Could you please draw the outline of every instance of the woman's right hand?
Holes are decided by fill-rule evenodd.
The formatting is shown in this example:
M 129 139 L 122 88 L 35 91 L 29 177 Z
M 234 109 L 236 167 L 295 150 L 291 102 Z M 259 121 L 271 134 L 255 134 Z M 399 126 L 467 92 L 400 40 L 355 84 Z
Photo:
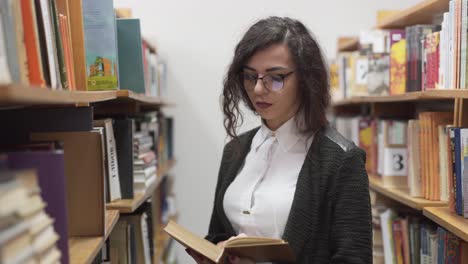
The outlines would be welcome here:
M 185 251 L 195 260 L 197 264 L 214 264 L 214 262 L 213 262 L 204 256 L 200 254 L 189 248 L 188 247 Z

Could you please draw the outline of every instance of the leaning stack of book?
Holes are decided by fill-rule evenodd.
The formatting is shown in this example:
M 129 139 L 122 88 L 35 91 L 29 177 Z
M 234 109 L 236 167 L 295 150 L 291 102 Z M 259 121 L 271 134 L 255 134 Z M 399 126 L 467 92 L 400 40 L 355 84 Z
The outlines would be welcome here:
M 135 192 L 144 192 L 152 184 L 156 181 L 157 176 L 156 157 L 154 149 L 154 137 L 151 136 L 149 130 L 145 129 L 141 129 L 135 133 L 133 141 L 134 147 L 134 188 Z
M 60 251 L 58 247 L 59 236 L 54 228 L 54 220 L 46 210 L 47 205 L 41 197 L 41 190 L 38 184 L 37 176 L 33 170 L 26 170 L 16 171 L 4 169 L 0 171 L 0 204 L 2 205 L 0 211 L 0 263 L 68 263 L 68 252 Z

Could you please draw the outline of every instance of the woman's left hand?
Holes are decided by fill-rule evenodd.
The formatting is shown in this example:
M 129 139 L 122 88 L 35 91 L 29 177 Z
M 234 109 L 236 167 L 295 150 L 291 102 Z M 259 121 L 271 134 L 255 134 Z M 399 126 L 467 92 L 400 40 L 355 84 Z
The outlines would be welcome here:
M 255 264 L 255 262 L 250 259 L 244 258 L 242 258 L 235 256 L 230 255 L 228 258 L 230 264 Z

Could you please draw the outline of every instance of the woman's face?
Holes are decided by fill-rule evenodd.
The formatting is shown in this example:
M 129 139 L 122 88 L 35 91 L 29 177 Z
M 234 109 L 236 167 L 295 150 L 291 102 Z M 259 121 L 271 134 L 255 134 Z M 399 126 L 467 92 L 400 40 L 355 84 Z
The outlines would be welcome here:
M 244 67 L 243 73 L 244 87 L 248 94 L 250 100 L 256 111 L 265 121 L 270 129 L 275 130 L 295 115 L 298 109 L 299 103 L 297 99 L 298 88 L 297 79 L 297 73 L 290 53 L 286 44 L 275 44 L 266 49 L 257 52 L 252 56 Z M 256 78 L 262 78 L 265 77 L 263 81 L 259 79 L 256 82 Z M 268 88 L 264 85 L 266 81 Z

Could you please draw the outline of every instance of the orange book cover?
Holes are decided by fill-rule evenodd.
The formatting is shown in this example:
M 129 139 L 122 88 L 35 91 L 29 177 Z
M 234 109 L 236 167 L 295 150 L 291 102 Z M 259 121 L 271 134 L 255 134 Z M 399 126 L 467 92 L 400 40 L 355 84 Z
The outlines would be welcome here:
M 407 66 L 406 59 L 406 39 L 402 39 L 396 43 L 392 45 L 391 49 L 390 58 L 390 95 L 404 94 L 406 91 L 406 64 Z
M 420 122 L 421 120 L 420 127 L 420 131 L 421 135 L 420 140 L 420 154 L 421 178 L 421 182 L 422 196 L 427 199 L 428 191 L 428 179 L 427 175 L 428 173 L 427 166 L 428 156 L 428 152 L 427 143 L 428 145 L 427 136 L 427 125 L 428 121 L 427 112 L 420 114 Z
M 74 0 L 72 1 L 67 1 L 68 5 L 71 41 L 73 58 L 74 70 L 74 78 L 76 85 L 76 90 L 81 90 L 86 91 L 87 87 L 86 62 L 85 43 L 83 15 L 83 8 L 81 0 Z
M 400 264 L 404 264 L 403 247 L 403 239 L 402 232 L 401 219 L 397 219 L 393 221 L 392 226 L 392 231 L 394 239 L 394 247 L 395 261 L 394 263 Z
M 23 24 L 24 40 L 27 58 L 28 74 L 29 83 L 34 86 L 45 87 L 45 81 L 43 75 L 42 63 L 40 55 L 40 51 L 38 37 L 38 33 L 36 21 L 36 15 L 34 3 L 34 0 L 21 0 L 21 7 Z

